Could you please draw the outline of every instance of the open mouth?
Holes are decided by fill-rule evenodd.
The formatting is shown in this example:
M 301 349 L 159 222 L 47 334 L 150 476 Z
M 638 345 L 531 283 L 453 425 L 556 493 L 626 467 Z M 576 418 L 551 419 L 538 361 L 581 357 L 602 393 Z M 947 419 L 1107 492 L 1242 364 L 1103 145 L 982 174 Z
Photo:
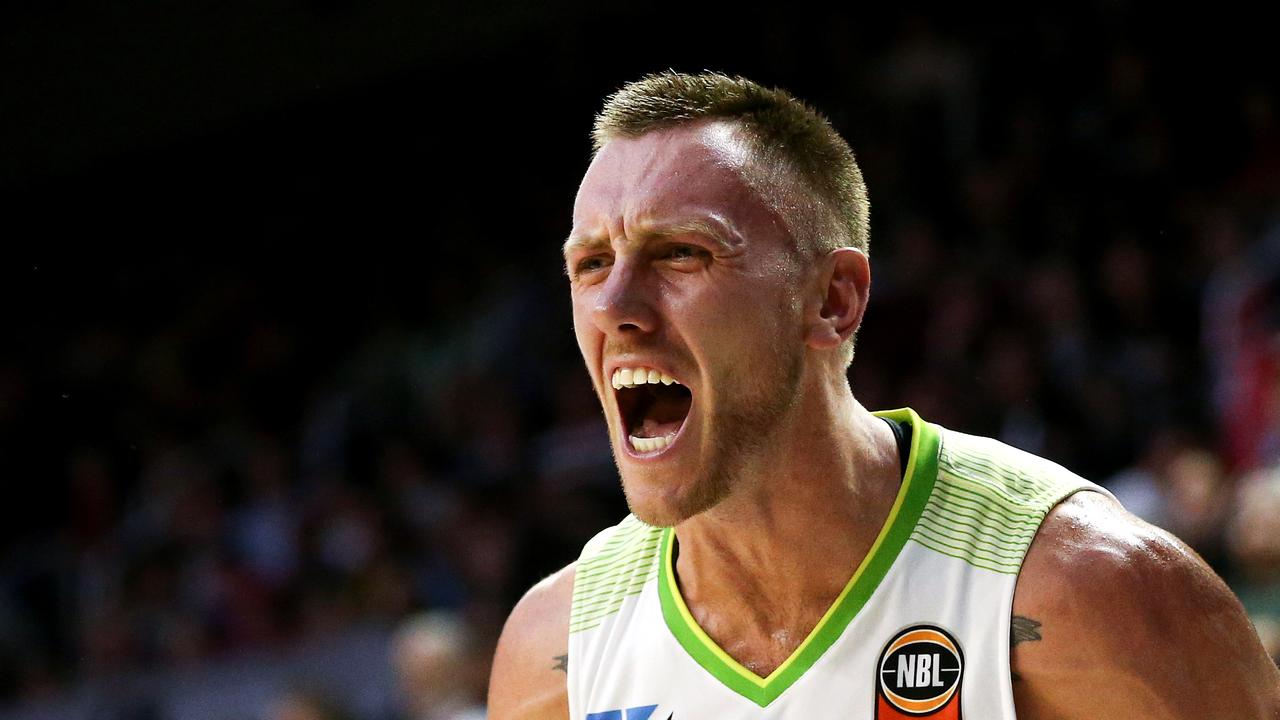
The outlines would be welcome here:
M 671 444 L 683 425 L 690 411 L 692 400 L 691 391 L 673 378 L 656 370 L 642 368 L 621 368 L 615 371 L 612 378 L 622 422 L 630 443 L 637 452 L 646 454 L 661 451 Z

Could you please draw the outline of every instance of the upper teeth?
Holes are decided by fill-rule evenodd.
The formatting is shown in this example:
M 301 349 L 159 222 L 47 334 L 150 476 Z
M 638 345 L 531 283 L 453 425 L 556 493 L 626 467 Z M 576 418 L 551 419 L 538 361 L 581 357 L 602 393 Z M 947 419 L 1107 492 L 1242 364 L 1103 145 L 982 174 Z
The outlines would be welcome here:
M 660 383 L 666 385 L 679 384 L 674 378 L 651 368 L 638 367 L 636 368 L 619 368 L 614 371 L 612 378 L 612 385 L 616 390 L 625 387 L 632 388 L 644 384 L 656 384 Z

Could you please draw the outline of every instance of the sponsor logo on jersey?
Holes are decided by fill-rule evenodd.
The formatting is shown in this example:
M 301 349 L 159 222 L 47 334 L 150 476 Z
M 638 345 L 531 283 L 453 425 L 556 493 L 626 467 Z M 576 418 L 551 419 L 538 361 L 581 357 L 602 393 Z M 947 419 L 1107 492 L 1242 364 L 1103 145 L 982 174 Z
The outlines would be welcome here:
M 587 715 L 586 720 L 649 720 L 658 706 L 656 705 L 642 706 L 591 713 Z M 668 720 L 672 720 L 669 716 Z
M 880 720 L 929 717 L 935 720 L 960 720 L 960 696 L 964 665 L 963 653 L 959 644 L 951 634 L 937 625 L 917 624 L 899 631 L 884 647 L 877 663 L 875 719 Z

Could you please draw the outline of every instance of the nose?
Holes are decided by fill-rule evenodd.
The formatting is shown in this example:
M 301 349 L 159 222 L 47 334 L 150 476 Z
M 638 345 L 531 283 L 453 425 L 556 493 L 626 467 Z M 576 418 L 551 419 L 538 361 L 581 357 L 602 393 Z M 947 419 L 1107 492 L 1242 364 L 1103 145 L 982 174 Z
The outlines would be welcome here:
M 658 323 L 652 295 L 654 291 L 645 269 L 634 259 L 620 254 L 615 260 L 595 299 L 592 310 L 593 319 L 600 331 L 606 334 L 620 333 L 625 334 L 654 332 Z

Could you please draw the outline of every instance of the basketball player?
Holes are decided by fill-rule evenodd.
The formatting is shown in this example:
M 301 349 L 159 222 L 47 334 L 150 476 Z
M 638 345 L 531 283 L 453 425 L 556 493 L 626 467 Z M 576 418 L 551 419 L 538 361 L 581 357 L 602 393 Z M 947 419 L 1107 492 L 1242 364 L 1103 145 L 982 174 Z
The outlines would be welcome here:
M 873 414 L 858 404 L 845 377 L 870 290 L 867 194 L 851 150 L 820 116 L 785 93 L 724 76 L 663 73 L 630 84 L 608 100 L 595 125 L 596 154 L 579 188 L 565 251 L 577 341 L 604 409 L 631 516 L 589 541 L 578 561 L 532 588 L 512 612 L 495 656 L 489 699 L 491 720 L 665 720 L 941 718 L 1003 719 L 1280 718 L 1280 680 L 1235 597 L 1186 545 L 1124 511 L 1105 490 L 1042 458 L 929 423 L 908 409 Z

